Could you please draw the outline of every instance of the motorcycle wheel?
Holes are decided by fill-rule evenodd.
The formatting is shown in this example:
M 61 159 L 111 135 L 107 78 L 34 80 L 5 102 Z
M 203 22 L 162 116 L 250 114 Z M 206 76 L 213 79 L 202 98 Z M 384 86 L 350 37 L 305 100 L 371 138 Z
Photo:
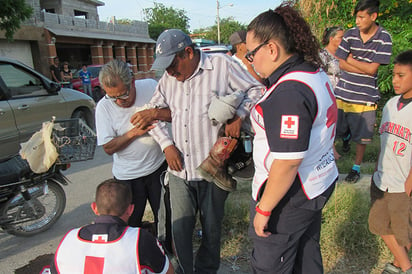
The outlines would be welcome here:
M 13 219 L 13 222 L 3 225 L 2 228 L 8 233 L 13 235 L 26 237 L 34 235 L 47 230 L 57 221 L 64 211 L 66 203 L 66 197 L 63 188 L 53 179 L 49 179 L 47 182 L 47 193 L 44 189 L 44 185 L 37 185 L 28 189 L 32 197 L 31 201 L 26 201 L 23 197 L 21 193 L 9 200 L 2 210 L 2 216 Z

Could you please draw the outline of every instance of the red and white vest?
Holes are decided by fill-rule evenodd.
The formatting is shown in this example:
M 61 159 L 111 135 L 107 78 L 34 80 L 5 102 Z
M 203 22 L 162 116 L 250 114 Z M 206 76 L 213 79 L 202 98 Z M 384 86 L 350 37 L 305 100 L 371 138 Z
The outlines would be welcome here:
M 252 185 L 252 197 L 257 200 L 259 191 L 268 178 L 271 165 L 275 159 L 270 150 L 266 136 L 265 127 L 263 117 L 259 107 L 260 103 L 266 100 L 279 84 L 285 81 L 291 80 L 303 83 L 309 87 L 313 92 L 317 101 L 318 111 L 312 126 L 308 151 L 304 155 L 303 160 L 298 169 L 298 175 L 302 184 L 302 188 L 309 199 L 313 199 L 323 193 L 334 181 L 338 177 L 338 172 L 335 161 L 333 151 L 333 146 L 337 117 L 337 110 L 335 98 L 330 86 L 330 82 L 326 74 L 320 70 L 314 73 L 308 72 L 292 72 L 284 75 L 265 93 L 253 108 L 251 112 L 251 119 L 253 128 L 255 132 L 254 143 L 253 158 L 255 165 L 255 173 Z
M 123 235 L 114 241 L 107 241 L 107 235 L 93 235 L 95 239 L 91 241 L 81 239 L 78 235 L 80 228 L 74 229 L 68 232 L 61 242 L 56 252 L 55 261 L 55 265 L 58 273 L 82 273 L 86 274 L 132 273 L 141 273 L 139 261 L 138 244 L 140 232 L 140 228 L 127 227 L 124 232 Z

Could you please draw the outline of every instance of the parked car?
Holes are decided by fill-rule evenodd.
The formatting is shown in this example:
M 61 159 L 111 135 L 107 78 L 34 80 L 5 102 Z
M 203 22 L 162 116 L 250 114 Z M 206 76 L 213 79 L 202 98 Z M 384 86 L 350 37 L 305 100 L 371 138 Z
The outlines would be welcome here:
M 93 98 L 96 102 L 100 100 L 104 95 L 103 91 L 100 84 L 98 77 L 100 71 L 103 65 L 90 65 L 86 67 L 91 74 L 91 82 L 92 88 Z M 83 89 L 82 81 L 79 76 L 79 72 L 82 70 L 80 69 L 73 74 L 73 78 L 71 82 L 73 86 L 73 89 L 75 89 L 79 91 L 84 92 Z
M 205 45 L 207 46 L 203 46 L 197 47 L 202 51 L 208 53 L 226 53 L 230 51 L 230 48 L 228 46 L 224 45 Z
M 37 131 L 41 128 L 42 122 L 50 120 L 54 116 L 58 119 L 81 118 L 92 128 L 94 128 L 94 120 L 95 102 L 88 96 L 72 89 L 64 88 L 22 63 L 8 58 L 0 57 L 0 161 L 7 159 L 19 152 L 20 147 L 20 143 L 25 142 Z

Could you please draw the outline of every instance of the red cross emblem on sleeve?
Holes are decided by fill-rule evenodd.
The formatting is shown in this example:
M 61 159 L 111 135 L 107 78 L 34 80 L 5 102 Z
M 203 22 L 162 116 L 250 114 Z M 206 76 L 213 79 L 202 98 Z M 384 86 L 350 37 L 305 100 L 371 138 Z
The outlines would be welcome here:
M 281 120 L 280 138 L 291 139 L 298 139 L 299 123 L 299 116 L 297 115 L 282 115 Z

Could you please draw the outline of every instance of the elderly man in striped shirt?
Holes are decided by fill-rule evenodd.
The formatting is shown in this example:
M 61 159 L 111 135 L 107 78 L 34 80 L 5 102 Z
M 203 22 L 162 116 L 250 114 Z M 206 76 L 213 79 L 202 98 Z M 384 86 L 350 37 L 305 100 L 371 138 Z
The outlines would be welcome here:
M 351 138 L 356 144 L 356 151 L 355 162 L 351 170 L 344 180 L 349 183 L 356 183 L 360 177 L 360 167 L 367 144 L 371 143 L 374 133 L 377 103 L 380 98 L 380 95 L 377 84 L 377 74 L 379 66 L 389 64 L 391 55 L 392 43 L 390 34 L 375 22 L 377 18 L 379 9 L 379 0 L 359 0 L 355 8 L 356 22 L 357 27 L 348 30 L 345 34 L 335 54 L 339 60 L 342 71 L 340 79 L 335 89 L 335 94 L 337 99 L 338 111 L 338 115 L 337 136 L 343 138 L 343 149 L 345 153 L 350 149 L 348 143 Z
M 243 120 L 248 119 L 250 109 L 261 95 L 263 86 L 258 82 L 235 61 L 225 54 L 207 54 L 196 49 L 189 36 L 178 29 L 171 29 L 163 32 L 158 38 L 156 46 L 156 58 L 152 70 L 166 70 L 162 77 L 150 102 L 151 106 L 156 108 L 148 112 L 149 120 L 166 119 L 164 109 L 170 109 L 172 129 L 172 139 L 160 125 L 151 130 L 152 136 L 157 140 L 164 152 L 169 166 L 169 180 L 172 214 L 172 231 L 176 254 L 180 265 L 185 274 L 198 273 L 216 273 L 219 268 L 220 260 L 220 250 L 221 228 L 224 211 L 224 206 L 228 192 L 205 180 L 197 170 L 199 166 L 208 156 L 211 149 L 218 139 L 219 129 L 224 126 L 225 136 L 238 138 Z M 235 116 L 224 125 L 212 121 L 208 116 L 208 110 L 213 97 L 221 97 L 240 92 L 244 93 L 243 99 L 237 108 Z M 197 212 L 199 212 L 202 229 L 202 241 L 197 253 L 193 268 L 193 252 L 192 237 L 195 226 Z M 131 119 L 135 125 L 143 123 L 142 115 L 138 115 Z

